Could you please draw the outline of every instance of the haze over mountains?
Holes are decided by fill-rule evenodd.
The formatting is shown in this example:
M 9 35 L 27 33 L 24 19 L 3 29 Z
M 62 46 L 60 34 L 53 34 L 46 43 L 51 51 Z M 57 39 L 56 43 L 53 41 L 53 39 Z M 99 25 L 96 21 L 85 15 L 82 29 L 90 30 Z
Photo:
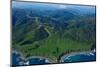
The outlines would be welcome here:
M 49 4 L 43 3 L 45 4 L 38 3 L 34 3 L 34 4 L 31 2 L 27 3 L 27 2 L 22 3 L 24 2 L 13 2 L 14 5 L 13 8 L 20 8 L 24 9 L 22 8 L 26 9 L 24 8 L 31 9 L 29 8 L 33 9 L 31 8 L 36 9 L 40 9 L 41 10 L 42 9 L 49 10 L 60 9 L 64 9 L 78 11 L 80 13 L 95 13 L 95 7 L 91 6 L 75 5 L 73 5 L 67 4 L 69 5 L 61 4 L 51 4 L 47 3 Z M 47 9 L 45 9 L 45 8 L 46 8 Z

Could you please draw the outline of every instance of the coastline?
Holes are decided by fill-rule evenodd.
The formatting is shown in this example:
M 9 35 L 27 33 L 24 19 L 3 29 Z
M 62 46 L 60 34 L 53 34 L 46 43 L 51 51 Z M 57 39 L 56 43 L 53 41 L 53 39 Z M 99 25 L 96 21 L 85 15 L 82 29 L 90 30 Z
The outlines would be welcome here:
M 12 51 L 12 53 L 20 54 L 20 57 L 23 60 L 24 64 L 25 64 L 30 61 L 28 61 L 29 59 L 38 58 L 41 60 L 45 59 L 45 63 L 47 63 L 47 64 L 51 64 L 51 63 L 58 63 L 58 62 L 63 63 L 65 58 L 71 57 L 70 56 L 78 55 L 78 54 L 90 54 L 90 53 L 96 52 L 95 50 L 91 50 L 91 51 L 83 51 L 83 52 L 72 52 L 68 54 L 65 54 L 65 55 L 61 56 L 60 60 L 52 60 L 52 59 L 46 57 L 42 57 L 42 56 L 31 56 L 31 57 L 27 57 L 26 59 L 21 52 L 19 52 L 15 50 L 13 51 Z M 57 61 L 59 61 L 57 62 Z M 92 55 L 92 54 L 91 54 Z M 29 64 L 29 63 L 28 63 Z
M 45 62 L 49 64 L 50 62 L 50 64 L 53 63 L 57 63 L 55 61 L 49 58 L 40 56 L 33 56 L 25 58 L 25 57 L 22 53 L 15 50 L 13 50 L 12 53 L 14 53 L 19 54 L 21 59 L 26 62 L 30 59 L 35 58 L 39 58 L 40 60 L 45 59 Z
M 91 56 L 93 52 L 97 52 L 93 50 L 90 51 L 86 51 L 80 52 L 72 52 L 68 54 L 63 55 L 60 60 L 61 63 L 64 62 L 64 58 L 68 58 L 68 57 L 80 54 L 87 54 L 85 55 L 91 54 Z

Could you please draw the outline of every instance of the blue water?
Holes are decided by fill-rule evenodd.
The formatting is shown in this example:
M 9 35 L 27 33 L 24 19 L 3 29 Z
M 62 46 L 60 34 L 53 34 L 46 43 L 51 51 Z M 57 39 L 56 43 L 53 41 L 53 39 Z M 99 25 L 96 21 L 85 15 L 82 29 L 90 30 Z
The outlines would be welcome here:
M 73 62 L 85 62 L 92 61 L 96 61 L 96 53 L 94 51 L 93 55 L 89 54 L 79 54 L 68 57 L 65 58 L 64 62 L 68 62 L 66 63 Z
M 24 64 L 20 64 L 20 62 L 25 62 L 21 57 L 21 55 L 17 53 L 12 53 L 12 64 L 13 66 L 18 65 L 18 66 L 21 65 L 26 65 Z M 47 64 L 49 63 L 45 62 L 45 59 L 41 59 L 40 61 L 40 58 L 33 58 L 26 60 L 29 61 L 29 65 L 33 65 L 42 64 Z
M 12 55 L 12 65 L 19 65 L 20 60 L 21 62 L 20 54 L 14 53 Z
M 45 59 L 40 60 L 39 58 L 31 58 L 33 59 L 29 59 L 29 63 L 30 61 L 29 65 L 38 64 L 47 64 L 45 61 Z
M 82 62 L 95 61 L 96 59 L 96 53 L 94 51 L 93 55 L 89 54 L 77 54 L 72 56 L 66 57 L 65 56 L 64 63 L 78 62 Z M 47 64 L 49 63 L 45 62 L 45 59 L 41 59 L 41 60 L 38 58 L 33 58 L 26 60 L 29 61 L 29 65 L 34 65 L 43 64 Z M 12 65 L 20 65 L 19 63 L 23 61 L 20 57 L 20 54 L 13 53 L 12 56 Z M 24 64 L 20 64 L 22 65 L 24 65 Z

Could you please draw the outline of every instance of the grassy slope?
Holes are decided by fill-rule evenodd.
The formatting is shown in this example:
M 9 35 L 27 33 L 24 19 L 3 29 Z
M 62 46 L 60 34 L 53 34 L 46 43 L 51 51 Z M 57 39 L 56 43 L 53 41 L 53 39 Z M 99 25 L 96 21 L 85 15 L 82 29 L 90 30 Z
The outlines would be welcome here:
M 51 28 L 51 26 L 49 26 L 48 27 L 48 22 L 44 22 L 47 23 L 47 25 L 45 25 L 45 30 L 49 35 L 49 36 L 43 39 L 35 41 L 35 36 L 36 38 L 38 37 L 34 34 L 40 34 L 35 32 L 38 30 L 39 21 L 35 20 L 32 20 L 32 19 L 26 22 L 26 21 L 23 20 L 23 21 L 19 17 L 19 22 L 17 19 L 16 23 L 20 23 L 21 21 L 26 23 L 18 24 L 20 25 L 16 24 L 18 26 L 16 26 L 14 31 L 13 32 L 13 46 L 12 44 L 13 49 L 14 49 L 21 52 L 25 57 L 36 56 L 40 56 L 47 57 L 51 59 L 56 60 L 60 57 L 59 56 L 67 52 L 69 53 L 72 52 L 84 51 L 88 51 L 90 50 L 92 45 L 93 45 L 94 42 L 95 44 L 95 30 L 91 28 L 95 27 L 95 22 L 94 20 L 96 19 L 88 19 L 88 17 L 86 21 L 86 18 L 79 19 L 75 19 L 68 21 L 65 22 L 69 23 L 68 27 L 68 31 L 67 29 L 65 30 L 61 29 L 64 31 L 63 34 L 65 36 L 63 36 L 58 33 L 63 33 L 58 30 L 56 32 L 55 29 Z M 81 25 L 78 25 L 82 27 L 77 28 L 77 25 L 79 24 Z M 24 43 L 26 42 L 32 42 L 30 43 Z M 77 40 L 79 36 L 79 38 L 81 39 Z M 36 45 L 38 44 L 39 46 Z M 21 45 L 22 44 L 24 45 Z
M 91 43 L 85 42 L 76 41 L 68 38 L 64 38 L 59 36 L 57 32 L 55 33 L 52 32 L 49 37 L 48 37 L 45 39 L 38 41 L 36 41 L 40 44 L 39 48 L 35 48 L 37 47 L 35 45 L 33 41 L 33 44 L 26 44 L 21 46 L 17 44 L 19 46 L 17 47 L 16 48 L 23 53 L 25 57 L 34 56 L 34 55 L 38 56 L 42 56 L 53 59 L 53 60 L 57 60 L 61 54 L 67 52 L 68 51 L 72 52 L 76 51 L 74 52 L 81 51 L 85 51 L 86 49 L 86 51 L 91 49 Z M 32 36 L 33 35 L 30 35 L 26 37 L 26 39 L 30 38 L 30 41 Z

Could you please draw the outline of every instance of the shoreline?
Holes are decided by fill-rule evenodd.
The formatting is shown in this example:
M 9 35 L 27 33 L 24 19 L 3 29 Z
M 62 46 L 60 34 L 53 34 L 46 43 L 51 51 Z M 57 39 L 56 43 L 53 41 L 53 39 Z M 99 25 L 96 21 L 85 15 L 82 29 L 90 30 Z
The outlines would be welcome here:
M 47 63 L 47 64 L 51 64 L 51 63 L 58 63 L 58 62 L 63 63 L 65 58 L 71 57 L 70 56 L 78 55 L 78 54 L 89 54 L 94 52 L 96 52 L 95 50 L 91 50 L 91 51 L 83 51 L 83 52 L 72 52 L 68 54 L 65 54 L 65 55 L 61 56 L 60 60 L 55 61 L 49 58 L 46 57 L 42 57 L 42 56 L 31 56 L 31 57 L 25 58 L 21 52 L 16 51 L 16 50 L 12 51 L 12 53 L 15 53 L 20 55 L 20 57 L 25 63 L 28 62 L 29 59 L 38 58 L 41 60 L 45 59 L 45 63 Z M 92 54 L 91 54 L 92 55 Z M 57 61 L 58 61 L 58 62 Z
M 48 63 L 56 63 L 51 59 L 46 57 L 38 56 L 33 56 L 25 58 L 25 55 L 24 57 L 22 53 L 15 50 L 13 50 L 12 53 L 14 53 L 19 54 L 21 59 L 26 62 L 30 59 L 35 58 L 39 58 L 41 60 L 45 59 L 45 62 Z
M 84 52 L 86 51 L 80 52 L 72 52 L 68 54 L 63 55 L 60 60 L 61 63 L 64 62 L 64 58 L 69 58 L 69 57 L 81 54 L 86 54 L 86 55 L 90 54 L 93 55 L 91 54 L 97 51 L 91 50 L 91 51 L 88 51 Z

